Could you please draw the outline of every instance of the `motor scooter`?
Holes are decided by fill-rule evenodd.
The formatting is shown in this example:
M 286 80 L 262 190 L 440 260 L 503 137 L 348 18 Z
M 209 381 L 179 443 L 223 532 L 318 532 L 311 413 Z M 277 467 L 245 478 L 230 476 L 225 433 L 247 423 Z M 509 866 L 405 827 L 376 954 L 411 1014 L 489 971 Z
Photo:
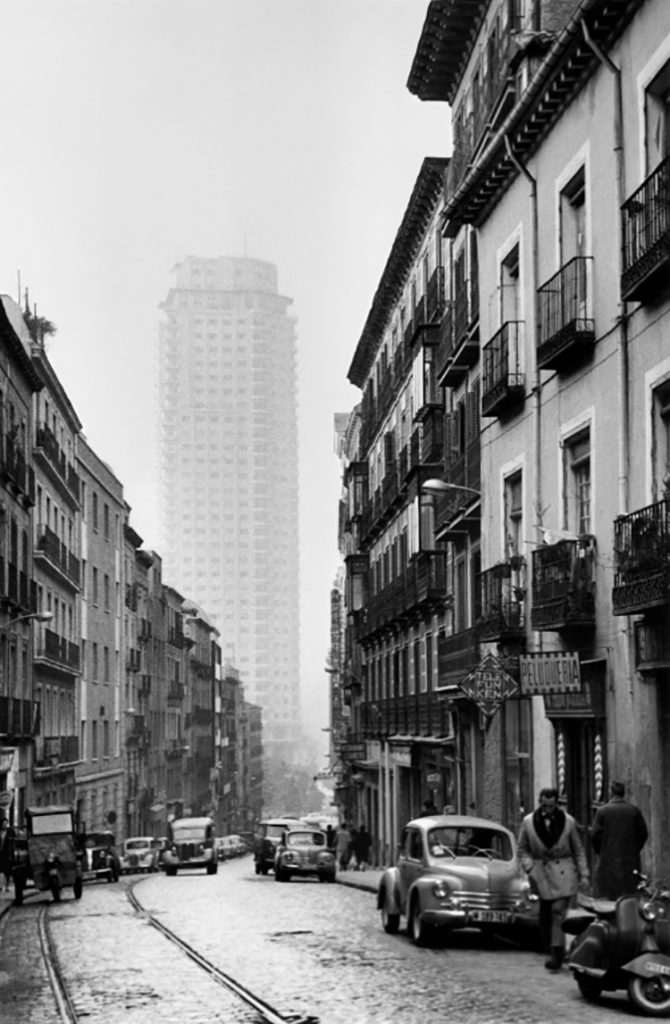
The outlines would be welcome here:
M 576 936 L 568 952 L 568 967 L 572 972 L 582 995 L 590 1001 L 596 1001 L 603 991 L 627 990 L 629 999 L 642 1014 L 652 1017 L 666 1016 L 670 1010 L 670 891 L 649 885 L 649 878 L 636 871 L 640 881 L 635 894 L 625 895 L 615 901 L 581 898 L 579 912 L 572 911 L 562 926 L 565 932 Z

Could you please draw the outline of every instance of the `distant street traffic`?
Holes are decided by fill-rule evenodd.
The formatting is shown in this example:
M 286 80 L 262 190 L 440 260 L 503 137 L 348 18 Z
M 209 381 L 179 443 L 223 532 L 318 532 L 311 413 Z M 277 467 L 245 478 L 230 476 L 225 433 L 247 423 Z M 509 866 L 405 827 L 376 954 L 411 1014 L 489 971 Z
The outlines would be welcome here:
M 411 945 L 404 932 L 394 936 L 383 933 L 373 893 L 344 885 L 322 885 L 315 879 L 296 879 L 277 885 L 273 875 L 256 876 L 250 856 L 221 863 L 215 877 L 196 870 L 170 878 L 162 874 L 123 877 L 120 882 L 86 884 L 82 900 L 49 905 L 47 917 L 57 961 L 77 1019 L 85 1018 L 88 1024 L 173 1024 L 213 1024 L 258 1024 L 263 1020 L 328 1024 L 412 1024 L 432 1020 L 454 1024 L 608 1024 L 629 1019 L 630 1011 L 623 997 L 604 998 L 599 1006 L 584 1002 L 567 970 L 548 976 L 539 954 L 515 948 L 501 940 L 486 941 L 476 932 L 464 932 L 428 950 Z M 0 998 L 13 1024 L 49 1024 L 60 1020 L 39 964 L 36 922 L 45 898 L 41 894 L 5 915 L 0 923 Z M 222 987 L 148 922 L 150 914 L 268 1009 L 267 1016 Z M 349 872 L 339 877 L 353 883 L 372 882 L 379 874 Z M 132 885 L 141 909 L 132 907 L 126 892 Z

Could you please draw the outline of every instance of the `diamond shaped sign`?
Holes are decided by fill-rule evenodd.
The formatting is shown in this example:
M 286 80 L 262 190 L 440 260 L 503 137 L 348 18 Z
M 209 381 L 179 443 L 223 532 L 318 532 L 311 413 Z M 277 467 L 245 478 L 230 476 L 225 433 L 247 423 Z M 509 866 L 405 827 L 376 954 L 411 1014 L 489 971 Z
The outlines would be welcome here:
M 487 654 L 473 672 L 472 672 L 459 683 L 459 687 L 480 709 L 488 717 L 493 716 L 504 701 L 518 691 L 518 686 L 515 680 L 506 671 L 498 659 L 493 654 Z

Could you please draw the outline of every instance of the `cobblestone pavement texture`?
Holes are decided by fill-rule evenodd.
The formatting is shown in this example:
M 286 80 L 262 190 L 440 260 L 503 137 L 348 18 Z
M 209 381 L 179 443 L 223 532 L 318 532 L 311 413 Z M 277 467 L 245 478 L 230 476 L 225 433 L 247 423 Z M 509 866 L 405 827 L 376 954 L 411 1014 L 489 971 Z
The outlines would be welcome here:
M 224 863 L 215 877 L 196 872 L 170 877 L 148 876 L 135 889 L 141 904 L 213 962 L 287 1017 L 315 1015 L 321 1024 L 411 1024 L 433 1020 L 445 1024 L 610 1024 L 632 1018 L 626 999 L 614 995 L 596 1006 L 583 1001 L 569 972 L 547 973 L 541 956 L 501 942 L 485 943 L 476 932 L 457 934 L 436 948 L 415 948 L 403 933 L 391 937 L 382 930 L 373 896 L 381 872 L 341 872 L 338 887 L 306 879 L 277 885 L 273 876 L 255 876 L 250 858 Z M 195 1024 L 224 1021 L 228 1024 L 251 1024 L 259 1019 L 253 1010 L 245 1009 L 155 931 L 125 900 L 126 879 L 117 885 L 97 884 L 85 887 L 83 900 L 64 902 L 51 910 L 58 953 L 78 1010 L 90 1024 L 154 1024 Z M 49 1024 L 58 1020 L 42 980 L 22 997 L 21 976 L 40 978 L 39 952 L 25 922 L 38 912 L 32 900 L 0 923 L 0 1020 L 9 1024 Z

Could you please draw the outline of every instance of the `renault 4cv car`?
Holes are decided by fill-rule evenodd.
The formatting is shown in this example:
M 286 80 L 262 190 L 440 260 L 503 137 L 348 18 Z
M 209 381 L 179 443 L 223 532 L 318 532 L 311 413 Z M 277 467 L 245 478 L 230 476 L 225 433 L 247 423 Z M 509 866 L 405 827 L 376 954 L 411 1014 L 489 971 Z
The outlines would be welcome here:
M 254 836 L 254 865 L 256 875 L 266 875 L 270 869 L 274 868 L 277 847 L 284 833 L 289 826 L 301 826 L 301 820 L 296 818 L 279 817 L 265 819 L 259 822 L 256 828 Z
M 285 829 L 276 850 L 274 867 L 275 879 L 279 882 L 289 881 L 292 876 L 317 876 L 320 882 L 335 882 L 336 868 L 334 853 L 327 848 L 327 837 L 321 830 L 310 827 L 293 825 Z
M 437 932 L 474 927 L 486 932 L 505 934 L 523 940 L 532 935 L 537 923 L 538 901 L 520 864 L 514 835 L 506 828 L 489 820 L 466 816 L 436 815 L 411 820 L 402 831 L 395 865 L 384 870 L 378 887 L 377 904 L 385 931 L 391 934 L 398 932 L 402 918 L 406 919 L 408 935 L 416 945 L 428 945 Z

